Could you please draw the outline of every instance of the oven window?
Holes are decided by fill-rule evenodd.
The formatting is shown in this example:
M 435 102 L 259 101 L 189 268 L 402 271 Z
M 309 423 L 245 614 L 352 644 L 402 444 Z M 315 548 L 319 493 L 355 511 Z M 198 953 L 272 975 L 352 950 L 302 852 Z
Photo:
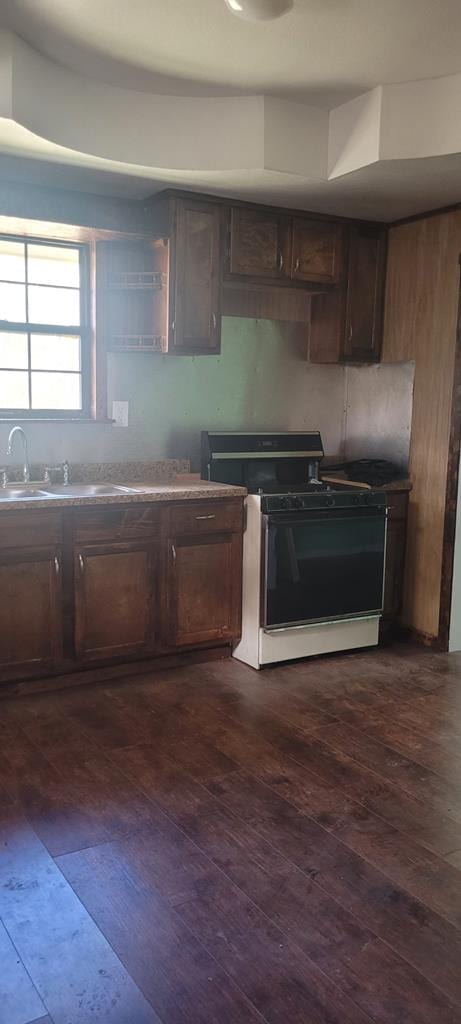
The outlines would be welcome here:
M 381 610 L 382 605 L 385 538 L 385 516 L 367 513 L 363 515 L 316 514 L 313 518 L 288 519 L 274 516 L 269 519 L 266 535 L 266 577 L 264 626 L 271 627 L 307 622 L 338 619 Z

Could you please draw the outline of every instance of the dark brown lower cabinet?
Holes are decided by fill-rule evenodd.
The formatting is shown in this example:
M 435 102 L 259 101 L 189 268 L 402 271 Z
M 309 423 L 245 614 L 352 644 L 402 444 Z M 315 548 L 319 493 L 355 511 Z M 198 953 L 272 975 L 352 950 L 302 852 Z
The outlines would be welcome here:
M 62 653 L 62 623 L 61 552 L 58 547 L 42 547 L 4 550 L 0 552 L 0 678 L 24 677 L 48 671 L 52 672 L 58 664 Z
M 0 513 L 0 683 L 44 676 L 62 675 L 95 666 L 171 654 L 194 646 L 225 645 L 240 634 L 243 518 L 243 499 L 227 499 L 68 508 L 56 513 L 36 510 Z
M 170 646 L 179 647 L 221 640 L 230 640 L 239 636 L 241 625 L 241 577 L 242 543 L 241 533 L 211 533 L 207 534 L 175 536 L 170 540 L 167 582 L 168 608 L 168 629 L 167 642 Z
M 75 655 L 80 660 L 104 660 L 116 657 L 153 653 L 155 647 L 155 623 L 158 612 L 157 601 L 157 559 L 154 543 L 136 542 L 78 546 L 74 551 L 75 603 Z

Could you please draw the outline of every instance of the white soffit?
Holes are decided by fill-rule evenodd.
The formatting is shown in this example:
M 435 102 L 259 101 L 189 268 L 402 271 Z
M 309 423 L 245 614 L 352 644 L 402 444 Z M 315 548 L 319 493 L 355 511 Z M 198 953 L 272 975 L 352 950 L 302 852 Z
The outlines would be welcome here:
M 323 207 L 327 209 L 329 189 L 335 199 L 334 183 L 347 176 L 361 180 L 366 169 L 392 161 L 430 161 L 437 180 L 437 158 L 461 153 L 461 121 L 459 117 L 461 74 L 401 84 L 379 86 L 329 111 L 297 100 L 260 95 L 234 96 L 197 96 L 157 95 L 109 85 L 76 73 L 41 55 L 9 31 L 0 32 L 0 118 L 24 130 L 37 141 L 35 156 L 68 163 L 86 164 L 153 180 L 190 185 L 196 188 L 222 184 L 230 193 L 245 190 L 244 178 L 247 173 L 250 199 L 252 177 L 262 185 L 286 181 L 291 195 L 304 188 L 307 208 L 310 191 L 321 194 Z M 443 193 L 433 205 L 442 205 L 445 200 Z M 395 181 L 395 173 L 380 178 Z M 388 218 L 378 212 L 377 219 Z

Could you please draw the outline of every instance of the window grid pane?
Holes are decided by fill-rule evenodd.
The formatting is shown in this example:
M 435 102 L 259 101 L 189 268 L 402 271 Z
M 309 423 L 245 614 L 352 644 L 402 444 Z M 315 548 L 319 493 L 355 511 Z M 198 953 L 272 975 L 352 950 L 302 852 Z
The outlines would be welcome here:
M 31 408 L 38 410 L 79 410 L 81 406 L 81 373 L 65 373 L 41 371 L 31 371 Z
M 78 412 L 83 410 L 82 333 L 74 329 L 80 325 L 81 295 L 81 247 L 0 237 L 0 320 L 4 322 L 5 330 L 0 326 L 0 410 L 49 410 Z M 49 331 L 34 331 L 34 325 L 52 326 Z M 69 327 L 75 331 L 67 333 Z

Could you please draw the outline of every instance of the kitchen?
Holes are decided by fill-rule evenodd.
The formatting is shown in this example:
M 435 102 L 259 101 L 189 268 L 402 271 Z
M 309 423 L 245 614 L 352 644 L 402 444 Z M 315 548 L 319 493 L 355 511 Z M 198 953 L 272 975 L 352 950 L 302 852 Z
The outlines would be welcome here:
M 83 120 L 67 105 L 77 156 L 62 161 L 67 140 L 58 108 L 76 74 L 35 51 L 14 3 L 0 43 L 23 90 L 21 114 L 11 109 L 19 156 L 0 123 L 0 464 L 0 680 L 2 879 L 0 946 L 6 967 L 0 986 L 0 1019 L 4 1024 L 238 1020 L 382 1021 L 458 1020 L 460 805 L 455 782 L 458 740 L 460 553 L 456 532 L 460 420 L 459 265 L 461 222 L 452 157 L 428 151 L 392 155 L 388 118 L 410 117 L 401 87 L 386 85 L 308 117 L 311 145 L 328 126 L 330 152 L 347 183 L 370 141 L 370 117 L 388 131 L 387 156 L 373 163 L 383 178 L 357 192 L 269 187 L 270 165 L 295 162 L 294 139 L 280 155 L 303 105 L 270 98 L 234 115 L 230 98 L 227 128 L 242 131 L 240 162 L 254 127 L 264 119 L 266 180 L 239 186 L 237 172 L 167 174 L 137 184 L 109 139 L 109 129 L 128 116 L 123 103 L 98 145 L 83 144 L 94 110 Z M 21 130 L 20 124 L 50 143 L 46 175 Z M 49 95 L 47 127 L 33 110 L 31 85 Z M 397 905 L 394 923 L 376 895 L 379 885 Z M 107 146 L 104 169 L 81 156 Z M 204 140 L 200 160 L 212 163 L 215 136 Z M 159 137 L 167 160 L 171 138 L 159 122 Z M 385 160 L 395 160 L 396 180 L 386 179 Z M 314 161 L 313 148 L 301 143 L 303 161 Z M 347 125 L 349 149 L 335 150 Z M 410 188 L 404 164 L 414 156 Z M 192 167 L 194 139 L 184 137 Z M 427 936 L 413 930 L 423 914 Z M 241 22 L 224 10 L 225 27 Z M 102 88 L 90 73 L 89 90 Z

